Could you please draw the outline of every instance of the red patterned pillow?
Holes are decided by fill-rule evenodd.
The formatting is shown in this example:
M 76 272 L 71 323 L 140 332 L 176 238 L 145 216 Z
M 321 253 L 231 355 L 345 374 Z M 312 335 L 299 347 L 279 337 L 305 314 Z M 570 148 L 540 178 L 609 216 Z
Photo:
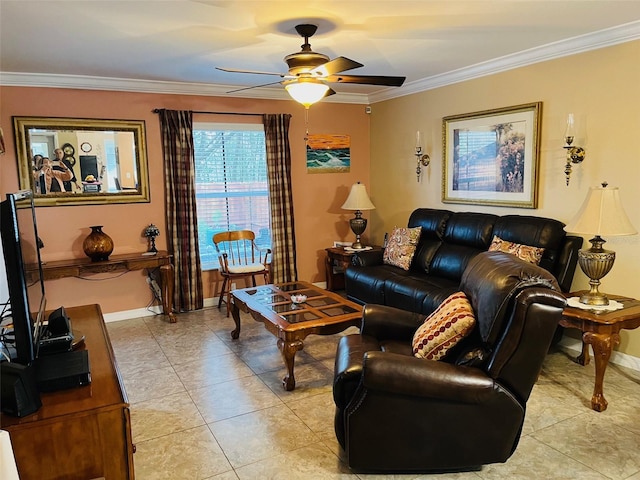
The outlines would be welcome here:
M 489 251 L 500 251 L 512 254 L 523 260 L 536 265 L 540 263 L 542 256 L 544 252 L 544 248 L 524 245 L 512 242 L 506 241 L 497 236 L 494 235 L 492 242 L 489 248 Z
M 469 301 L 463 292 L 456 292 L 443 301 L 433 313 L 427 317 L 422 325 L 418 328 L 413 337 L 412 346 L 414 356 L 421 358 L 433 360 L 439 360 L 454 346 L 461 340 L 470 334 L 475 324 L 475 318 L 473 310 Z
M 391 236 L 384 251 L 383 258 L 384 263 L 401 268 L 405 270 L 409 270 L 421 233 L 421 227 L 413 228 L 395 228 L 392 232 Z

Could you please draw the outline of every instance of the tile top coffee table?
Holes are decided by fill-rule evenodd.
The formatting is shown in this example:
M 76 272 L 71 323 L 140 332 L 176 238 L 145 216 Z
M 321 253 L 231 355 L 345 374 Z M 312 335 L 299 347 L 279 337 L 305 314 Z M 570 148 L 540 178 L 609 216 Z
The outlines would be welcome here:
M 289 283 L 273 284 L 236 290 L 232 291 L 231 313 L 236 327 L 231 333 L 233 339 L 239 338 L 240 330 L 240 311 L 250 313 L 255 320 L 264 323 L 266 329 L 278 338 L 277 345 L 281 352 L 288 372 L 282 381 L 285 390 L 290 391 L 295 388 L 294 365 L 296 352 L 304 348 L 303 340 L 310 334 L 326 335 L 338 333 L 350 326 L 359 326 L 361 322 L 362 306 L 347 300 L 337 294 L 328 291 L 307 282 L 298 281 Z M 302 294 L 307 296 L 307 301 L 295 305 L 291 300 L 291 295 Z

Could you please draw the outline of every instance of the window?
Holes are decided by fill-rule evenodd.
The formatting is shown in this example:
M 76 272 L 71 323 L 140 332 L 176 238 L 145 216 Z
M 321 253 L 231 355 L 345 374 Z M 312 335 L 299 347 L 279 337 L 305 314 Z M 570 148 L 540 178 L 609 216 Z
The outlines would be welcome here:
M 195 163 L 195 180 L 199 238 L 198 238 L 202 269 L 209 270 L 218 268 L 219 264 L 212 238 L 214 234 L 222 231 L 248 229 L 256 233 L 256 243 L 261 248 L 271 248 L 270 212 L 267 177 L 265 137 L 262 125 L 246 124 L 210 124 L 196 123 L 193 130 Z

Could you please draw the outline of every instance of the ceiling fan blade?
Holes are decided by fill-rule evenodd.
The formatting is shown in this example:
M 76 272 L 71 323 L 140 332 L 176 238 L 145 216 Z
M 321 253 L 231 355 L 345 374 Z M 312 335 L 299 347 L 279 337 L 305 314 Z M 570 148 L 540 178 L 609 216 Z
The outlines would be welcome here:
M 325 81 L 339 83 L 351 83 L 375 85 L 393 86 L 400 87 L 404 82 L 407 77 L 385 76 L 352 75 L 332 75 L 324 79 Z
M 311 70 L 311 73 L 315 75 L 326 76 L 357 68 L 364 66 L 363 64 L 341 56 L 327 62 Z
M 329 89 L 323 98 L 325 98 L 331 95 L 337 94 L 336 93 L 333 89 L 329 88 Z
M 221 67 L 214 67 L 218 70 L 231 73 L 237 73 L 254 74 L 269 75 L 273 75 L 278 76 L 283 78 L 287 75 L 283 73 L 268 72 L 237 69 Z
M 283 82 L 278 81 L 276 82 L 272 82 L 264 84 L 257 85 L 236 89 L 229 91 L 226 92 L 227 94 L 234 93 L 238 92 L 255 88 L 258 88 L 273 85 L 280 84 Z

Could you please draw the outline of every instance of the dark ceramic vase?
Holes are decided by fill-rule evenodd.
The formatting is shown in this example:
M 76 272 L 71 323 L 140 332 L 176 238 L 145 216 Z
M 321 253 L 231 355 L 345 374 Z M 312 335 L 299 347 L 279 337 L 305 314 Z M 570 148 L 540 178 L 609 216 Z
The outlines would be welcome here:
M 112 253 L 114 246 L 113 240 L 107 234 L 102 231 L 102 226 L 91 226 L 92 231 L 85 239 L 83 243 L 83 249 L 86 255 L 91 258 L 92 261 L 103 261 L 108 260 L 109 255 Z

